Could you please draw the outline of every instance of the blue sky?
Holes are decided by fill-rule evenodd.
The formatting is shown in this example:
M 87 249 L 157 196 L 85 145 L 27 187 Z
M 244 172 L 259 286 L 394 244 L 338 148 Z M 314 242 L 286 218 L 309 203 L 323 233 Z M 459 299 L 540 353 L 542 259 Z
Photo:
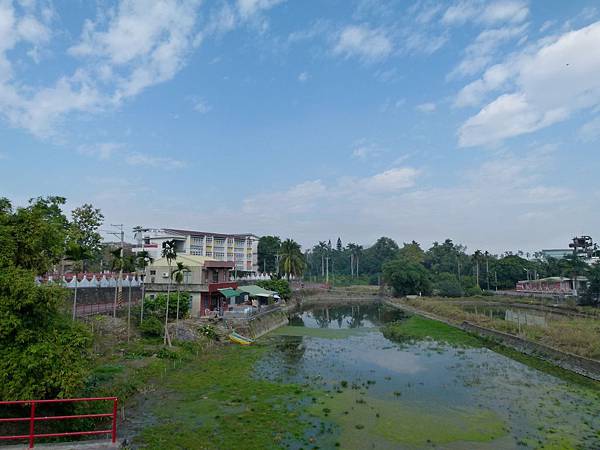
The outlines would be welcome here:
M 69 208 L 88 201 L 103 209 L 108 223 L 173 227 L 292 236 L 305 245 L 337 237 L 367 245 L 383 234 L 402 242 L 416 239 L 426 245 L 448 237 L 474 248 L 535 250 L 544 247 L 563 247 L 574 233 L 599 235 L 600 163 L 600 7 L 593 1 L 460 0 L 453 2 L 374 0 L 97 1 L 0 0 L 0 193 L 23 205 L 30 197 L 53 194 L 67 196 Z

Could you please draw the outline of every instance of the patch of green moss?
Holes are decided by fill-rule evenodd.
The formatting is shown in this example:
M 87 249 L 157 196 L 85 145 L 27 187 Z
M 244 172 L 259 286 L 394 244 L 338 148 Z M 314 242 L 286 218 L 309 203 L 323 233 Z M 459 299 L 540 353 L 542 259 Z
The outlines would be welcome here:
M 348 390 L 338 395 L 326 397 L 322 403 L 313 407 L 313 413 L 317 415 L 324 410 L 328 410 L 327 418 L 335 422 L 340 427 L 338 438 L 342 448 L 397 448 L 401 446 L 415 447 L 466 443 L 464 448 L 477 448 L 474 443 L 490 442 L 507 435 L 504 421 L 493 411 L 482 409 L 450 408 L 439 405 L 434 408 L 425 408 L 419 404 L 406 402 L 399 398 L 382 399 L 362 395 L 356 391 Z
M 295 384 L 284 384 L 252 378 L 253 365 L 267 348 L 259 345 L 250 347 L 228 346 L 188 364 L 168 375 L 162 384 L 166 394 L 152 412 L 158 419 L 158 424 L 146 427 L 134 442 L 144 448 L 159 449 L 191 448 L 198 449 L 260 449 L 281 448 L 285 442 L 292 441 L 304 442 L 306 429 L 309 425 L 302 415 L 306 398 L 315 394 Z
M 436 341 L 447 343 L 451 345 L 467 347 L 482 347 L 482 340 L 461 330 L 441 322 L 414 315 L 406 319 L 388 324 L 382 329 L 384 336 L 391 340 L 402 342 L 421 340 L 429 338 Z

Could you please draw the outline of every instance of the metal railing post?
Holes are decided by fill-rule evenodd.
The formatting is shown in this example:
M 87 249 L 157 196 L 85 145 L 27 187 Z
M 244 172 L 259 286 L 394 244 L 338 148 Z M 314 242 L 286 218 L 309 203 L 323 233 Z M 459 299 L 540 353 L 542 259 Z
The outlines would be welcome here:
M 113 409 L 113 413 L 112 432 L 111 434 L 112 438 L 112 443 L 116 443 L 117 423 L 117 407 L 118 399 L 114 399 Z
M 35 413 L 35 405 L 36 405 L 35 401 L 32 401 L 31 406 L 30 422 L 29 431 L 29 448 L 33 448 L 34 446 L 34 439 L 35 439 L 34 435 Z

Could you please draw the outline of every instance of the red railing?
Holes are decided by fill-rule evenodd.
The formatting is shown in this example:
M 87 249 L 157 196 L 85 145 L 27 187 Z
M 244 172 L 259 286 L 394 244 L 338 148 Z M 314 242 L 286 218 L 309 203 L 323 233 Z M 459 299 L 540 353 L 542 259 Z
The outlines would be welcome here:
M 19 405 L 30 405 L 30 415 L 27 417 L 22 417 L 0 418 L 0 423 L 15 422 L 29 422 L 29 433 L 18 435 L 0 435 L 0 440 L 23 440 L 27 439 L 29 442 L 29 448 L 34 448 L 34 443 L 36 438 L 100 435 L 110 434 L 113 443 L 116 443 L 116 430 L 117 409 L 118 397 L 98 397 L 96 398 L 84 398 L 62 399 L 40 400 L 4 401 L 0 401 L 0 406 Z M 112 417 L 112 424 L 110 429 L 53 433 L 35 433 L 35 423 L 39 421 L 65 420 L 74 419 L 101 418 L 107 418 Z M 41 416 L 36 416 L 36 405 L 52 403 L 98 402 L 99 401 L 112 401 L 113 405 L 112 412 L 108 413 L 69 415 Z

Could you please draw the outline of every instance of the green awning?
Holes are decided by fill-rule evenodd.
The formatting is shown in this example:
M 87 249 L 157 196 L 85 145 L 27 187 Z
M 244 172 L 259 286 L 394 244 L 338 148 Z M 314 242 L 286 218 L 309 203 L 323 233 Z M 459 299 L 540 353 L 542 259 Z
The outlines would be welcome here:
M 249 294 L 250 296 L 261 297 L 269 297 L 273 296 L 277 294 L 277 292 L 268 290 L 256 285 L 247 285 L 245 286 L 240 286 L 238 289 L 243 292 Z
M 221 289 L 217 289 L 227 298 L 229 298 L 236 297 L 243 294 L 243 292 L 236 289 L 230 288 L 223 288 Z

